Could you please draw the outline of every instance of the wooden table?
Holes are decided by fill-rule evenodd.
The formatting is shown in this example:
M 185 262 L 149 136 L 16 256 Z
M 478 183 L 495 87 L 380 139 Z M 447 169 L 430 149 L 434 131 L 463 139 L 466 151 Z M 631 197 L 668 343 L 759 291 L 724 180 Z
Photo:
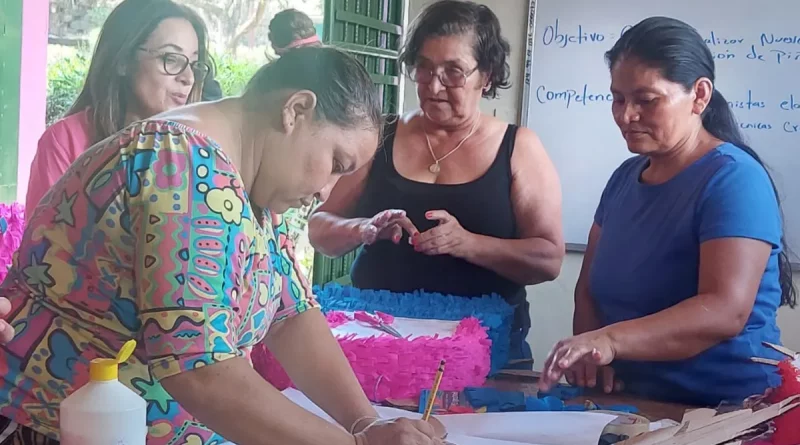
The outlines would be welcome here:
M 658 402 L 639 398 L 622 393 L 614 394 L 606 394 L 596 391 L 588 391 L 585 395 L 566 401 L 567 404 L 584 404 L 588 399 L 599 405 L 612 405 L 621 404 L 634 406 L 638 408 L 638 414 L 652 421 L 664 419 L 681 420 L 685 411 L 694 407 L 682 405 Z M 527 395 L 537 395 L 536 381 L 530 378 L 508 377 L 503 377 L 498 379 L 493 379 L 487 382 L 487 386 L 493 387 L 500 390 L 513 391 L 521 391 Z

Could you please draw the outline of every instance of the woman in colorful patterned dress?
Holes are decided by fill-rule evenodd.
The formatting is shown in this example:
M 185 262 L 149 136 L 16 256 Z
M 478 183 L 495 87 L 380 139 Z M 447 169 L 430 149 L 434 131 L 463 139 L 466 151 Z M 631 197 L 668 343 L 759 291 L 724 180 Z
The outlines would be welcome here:
M 9 420 L 10 444 L 58 443 L 58 403 L 88 380 L 88 362 L 95 357 L 111 357 L 127 339 L 137 339 L 140 345 L 130 363 L 120 369 L 120 380 L 148 401 L 149 444 L 213 445 L 231 441 L 237 444 L 417 445 L 442 443 L 429 423 L 409 420 L 378 421 L 296 266 L 281 213 L 317 198 L 324 200 L 339 177 L 356 171 L 374 155 L 382 122 L 378 95 L 366 71 L 354 58 L 331 48 L 300 48 L 259 69 L 241 96 L 177 109 L 134 124 L 80 156 L 44 198 L 29 224 L 11 271 L 0 291 L 12 303 L 8 319 L 17 335 L 0 350 L 0 414 Z M 293 404 L 255 372 L 248 361 L 250 348 L 264 340 L 298 386 L 345 429 L 334 426 Z

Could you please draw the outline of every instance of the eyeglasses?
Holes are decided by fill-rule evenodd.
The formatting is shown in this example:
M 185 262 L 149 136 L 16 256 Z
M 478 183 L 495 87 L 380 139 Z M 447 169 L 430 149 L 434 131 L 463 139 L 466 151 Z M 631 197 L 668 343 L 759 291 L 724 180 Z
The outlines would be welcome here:
M 470 76 L 477 71 L 478 66 L 466 72 L 459 68 L 455 67 L 448 67 L 444 68 L 440 71 L 426 67 L 414 66 L 409 73 L 409 77 L 415 82 L 419 84 L 429 84 L 436 77 L 443 86 L 450 88 L 456 88 L 463 87 Z
M 190 66 L 194 74 L 197 79 L 204 79 L 211 70 L 210 66 L 204 62 L 198 61 L 192 62 L 186 55 L 172 52 L 162 52 L 145 48 L 139 48 L 139 50 L 152 55 L 162 60 L 164 71 L 169 75 L 176 76 L 182 74 Z

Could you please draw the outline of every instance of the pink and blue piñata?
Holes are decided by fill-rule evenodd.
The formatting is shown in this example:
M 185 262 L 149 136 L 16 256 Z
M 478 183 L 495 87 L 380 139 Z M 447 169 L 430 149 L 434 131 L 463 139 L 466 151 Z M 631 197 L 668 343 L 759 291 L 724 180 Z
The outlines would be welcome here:
M 514 309 L 497 295 L 478 298 L 463 298 L 419 291 L 409 294 L 364 290 L 331 284 L 323 288 L 315 288 L 316 294 L 334 334 L 343 350 L 367 396 L 375 402 L 391 399 L 417 398 L 422 390 L 430 387 L 440 360 L 444 359 L 448 362 L 441 386 L 441 390 L 460 391 L 467 387 L 482 386 L 487 377 L 503 367 L 508 362 L 510 328 Z M 292 386 L 290 379 L 271 354 L 264 347 L 253 349 L 252 360 L 257 371 L 280 390 Z M 358 322 L 353 315 L 360 310 L 369 313 L 382 312 L 395 317 L 390 325 L 400 331 L 401 339 Z

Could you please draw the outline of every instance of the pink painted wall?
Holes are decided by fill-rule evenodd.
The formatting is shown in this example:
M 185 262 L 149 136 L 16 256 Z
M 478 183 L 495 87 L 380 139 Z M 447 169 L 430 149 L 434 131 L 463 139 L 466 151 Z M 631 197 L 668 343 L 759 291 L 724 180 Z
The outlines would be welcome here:
M 30 165 L 34 156 L 39 138 L 45 129 L 46 111 L 47 69 L 47 49 L 49 29 L 49 0 L 23 0 L 22 48 L 20 86 L 20 108 L 18 153 L 17 196 L 19 201 L 24 203 L 30 172 Z

